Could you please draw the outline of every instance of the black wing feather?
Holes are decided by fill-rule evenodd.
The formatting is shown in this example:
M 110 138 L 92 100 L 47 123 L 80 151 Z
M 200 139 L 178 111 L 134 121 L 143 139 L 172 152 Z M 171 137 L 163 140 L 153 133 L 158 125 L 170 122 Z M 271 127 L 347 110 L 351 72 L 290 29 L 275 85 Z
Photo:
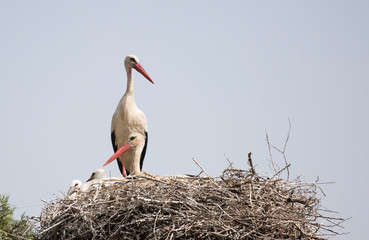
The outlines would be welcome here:
M 140 171 L 142 171 L 143 164 L 146 152 L 148 141 L 148 132 L 145 131 L 145 144 L 142 151 L 140 159 Z
M 116 137 L 114 129 L 111 134 L 111 138 L 114 151 L 114 154 L 118 149 L 118 147 L 116 143 Z M 121 157 L 119 157 L 115 160 L 117 160 L 117 162 L 119 169 L 122 175 L 123 173 L 123 168 L 121 162 Z M 129 174 L 127 170 L 127 175 Z

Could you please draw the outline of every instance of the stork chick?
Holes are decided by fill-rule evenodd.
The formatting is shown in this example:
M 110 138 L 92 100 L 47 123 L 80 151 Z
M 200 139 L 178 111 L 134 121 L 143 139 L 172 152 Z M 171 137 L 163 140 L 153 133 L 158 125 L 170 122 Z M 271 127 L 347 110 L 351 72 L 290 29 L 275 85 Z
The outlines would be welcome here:
M 107 178 L 106 175 L 106 171 L 103 169 L 98 169 L 94 171 L 90 177 L 86 182 L 92 181 L 95 180 L 103 180 Z
M 75 194 L 76 196 L 76 191 L 77 191 L 81 188 L 82 184 L 83 183 L 79 180 L 73 180 L 70 185 L 70 187 L 67 193 L 67 196 L 71 197 L 69 198 L 74 198 Z
M 106 175 L 106 171 L 103 169 L 99 169 L 95 170 L 87 181 L 81 186 L 79 190 L 82 192 L 87 192 L 89 191 L 91 187 L 96 187 L 94 186 L 102 184 L 103 180 L 107 179 Z

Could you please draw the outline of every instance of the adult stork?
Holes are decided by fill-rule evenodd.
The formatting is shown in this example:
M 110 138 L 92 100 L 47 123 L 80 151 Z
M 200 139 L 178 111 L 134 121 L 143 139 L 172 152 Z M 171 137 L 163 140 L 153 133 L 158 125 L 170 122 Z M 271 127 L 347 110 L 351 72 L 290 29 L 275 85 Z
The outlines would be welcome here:
M 111 132 L 111 136 L 114 152 L 117 152 L 121 146 L 125 143 L 131 133 L 135 132 L 144 136 L 144 143 L 140 153 L 139 154 L 139 166 L 134 166 L 131 164 L 134 156 L 128 152 L 117 158 L 119 169 L 123 176 L 125 176 L 123 169 L 122 160 L 123 158 L 127 169 L 127 174 L 140 174 L 141 172 L 146 152 L 148 140 L 148 132 L 147 123 L 145 115 L 136 105 L 134 97 L 134 82 L 132 69 L 136 70 L 152 83 L 154 84 L 154 82 L 146 72 L 140 63 L 139 59 L 134 55 L 127 55 L 124 62 L 127 78 L 127 88 L 117 107 L 112 119 Z
M 144 148 L 147 143 L 146 136 L 136 132 L 130 134 L 125 142 L 115 153 L 103 166 L 107 165 L 119 157 L 121 158 L 122 172 L 123 176 L 126 177 L 126 172 L 135 175 L 140 175 L 142 167 L 141 163 L 142 161 L 142 153 Z

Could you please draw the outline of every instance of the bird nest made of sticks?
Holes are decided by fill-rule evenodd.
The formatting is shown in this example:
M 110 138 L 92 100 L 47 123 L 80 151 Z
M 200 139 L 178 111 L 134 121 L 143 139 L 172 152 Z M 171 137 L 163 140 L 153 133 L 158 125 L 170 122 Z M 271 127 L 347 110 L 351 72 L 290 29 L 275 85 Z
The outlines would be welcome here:
M 328 212 L 320 208 L 320 200 L 317 193 L 319 187 L 317 182 L 306 183 L 296 180 L 291 182 L 281 179 L 278 174 L 270 178 L 259 176 L 253 169 L 249 170 L 234 169 L 230 167 L 224 171 L 219 178 L 174 176 L 139 177 L 112 181 L 105 180 L 99 186 L 88 192 L 80 192 L 73 198 L 66 196 L 46 204 L 39 219 L 40 226 L 39 239 L 324 239 L 328 236 L 340 234 L 334 230 L 344 219 L 327 216 Z

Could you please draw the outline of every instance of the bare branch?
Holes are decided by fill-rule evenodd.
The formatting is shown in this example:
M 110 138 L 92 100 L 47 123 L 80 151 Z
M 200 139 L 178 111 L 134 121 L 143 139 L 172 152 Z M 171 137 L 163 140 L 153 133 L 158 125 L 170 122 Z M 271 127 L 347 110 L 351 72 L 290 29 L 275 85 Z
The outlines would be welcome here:
M 266 139 L 268 147 L 270 157 L 273 168 L 275 173 L 279 172 L 273 176 L 279 175 L 278 174 L 284 171 L 278 170 L 277 172 L 275 165 L 276 167 L 276 163 L 273 160 L 272 156 L 272 152 L 271 150 L 272 148 L 281 154 L 282 154 L 285 166 L 286 167 L 282 168 L 287 170 L 287 182 L 289 179 L 290 174 L 289 169 L 290 165 L 287 160 L 286 154 L 286 150 L 288 142 L 290 137 L 291 127 L 291 122 L 289 118 L 288 119 L 289 123 L 289 127 L 283 148 L 283 151 L 272 144 L 270 142 L 268 134 L 266 132 Z
M 199 167 L 202 171 L 203 172 L 210 178 L 213 180 L 215 179 L 209 175 L 202 167 L 195 159 L 196 158 L 192 158 L 192 159 Z
M 256 173 L 255 169 L 254 168 L 251 156 L 252 154 L 250 151 L 248 154 L 248 164 L 250 168 L 250 172 L 254 174 Z

